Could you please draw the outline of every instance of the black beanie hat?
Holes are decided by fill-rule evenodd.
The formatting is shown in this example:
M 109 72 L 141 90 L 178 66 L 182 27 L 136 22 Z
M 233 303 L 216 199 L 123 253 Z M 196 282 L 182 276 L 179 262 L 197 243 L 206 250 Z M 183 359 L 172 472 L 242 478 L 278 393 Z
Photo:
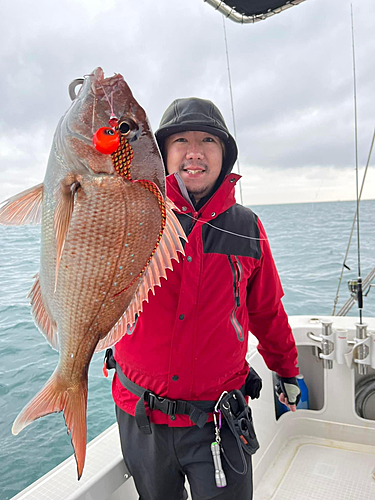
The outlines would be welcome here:
M 222 170 L 223 175 L 230 173 L 237 158 L 238 152 L 236 142 L 229 132 L 222 115 L 219 110 L 211 101 L 198 98 L 192 97 L 190 98 L 176 99 L 166 110 L 163 115 L 158 129 L 155 133 L 156 138 L 164 160 L 166 160 L 164 147 L 165 139 L 169 136 L 182 131 L 200 131 L 207 132 L 220 138 L 225 147 Z

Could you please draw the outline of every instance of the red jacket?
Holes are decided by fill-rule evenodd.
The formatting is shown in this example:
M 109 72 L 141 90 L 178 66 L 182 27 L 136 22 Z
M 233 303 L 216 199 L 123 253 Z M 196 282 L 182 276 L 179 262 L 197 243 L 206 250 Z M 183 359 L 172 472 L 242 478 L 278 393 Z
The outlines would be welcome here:
M 181 212 L 178 217 L 189 239 L 185 246 L 185 256 L 173 264 L 174 270 L 167 272 L 167 278 L 145 304 L 132 334 L 124 336 L 115 346 L 115 358 L 126 376 L 139 385 L 163 397 L 186 400 L 217 400 L 222 392 L 240 388 L 244 384 L 248 371 L 246 357 L 249 329 L 259 340 L 258 349 L 270 369 L 285 377 L 291 377 L 298 374 L 295 342 L 281 301 L 283 291 L 263 226 L 253 211 L 235 203 L 234 191 L 239 175 L 229 174 L 208 202 L 198 211 L 183 197 L 174 174 L 167 177 L 168 195 Z M 138 398 L 125 389 L 115 375 L 113 382 L 113 396 L 116 404 L 126 412 L 134 415 Z M 180 415 L 174 420 L 157 410 L 148 411 L 151 421 L 175 427 L 192 425 L 188 416 Z

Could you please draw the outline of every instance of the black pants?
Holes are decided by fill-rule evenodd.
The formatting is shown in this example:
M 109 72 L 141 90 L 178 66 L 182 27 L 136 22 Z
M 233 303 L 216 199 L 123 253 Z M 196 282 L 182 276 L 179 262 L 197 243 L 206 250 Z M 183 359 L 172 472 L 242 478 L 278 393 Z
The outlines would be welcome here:
M 151 424 L 152 434 L 148 436 L 139 430 L 134 417 L 129 415 L 116 406 L 116 412 L 120 435 L 122 450 L 126 466 L 133 477 L 141 500 L 186 500 L 187 493 L 184 487 L 185 475 L 189 481 L 193 500 L 215 499 L 220 500 L 252 500 L 252 474 L 251 457 L 245 452 L 245 456 L 248 466 L 248 471 L 246 475 L 241 475 L 233 471 L 222 456 L 222 463 L 228 485 L 223 488 L 218 488 L 215 482 L 214 469 L 210 446 L 214 440 L 214 427 L 212 422 L 208 423 L 201 430 L 197 426 L 189 427 L 169 427 L 165 425 L 159 425 Z M 239 470 L 243 470 L 243 465 L 236 440 L 224 422 L 221 431 L 222 443 L 226 454 L 233 465 Z

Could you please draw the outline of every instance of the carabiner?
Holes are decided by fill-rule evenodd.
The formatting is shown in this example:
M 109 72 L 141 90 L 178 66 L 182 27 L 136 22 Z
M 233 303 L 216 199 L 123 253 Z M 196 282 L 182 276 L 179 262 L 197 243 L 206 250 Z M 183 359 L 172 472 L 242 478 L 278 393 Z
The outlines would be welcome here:
M 223 391 L 218 400 L 214 408 L 214 412 L 218 413 L 218 408 L 221 401 L 223 397 L 227 394 L 229 393 L 227 391 Z

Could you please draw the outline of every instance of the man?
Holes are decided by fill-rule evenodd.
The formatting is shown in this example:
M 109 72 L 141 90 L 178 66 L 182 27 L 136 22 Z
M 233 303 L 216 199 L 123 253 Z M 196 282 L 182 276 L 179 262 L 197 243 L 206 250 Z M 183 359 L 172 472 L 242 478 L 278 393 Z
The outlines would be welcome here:
M 240 176 L 230 173 L 237 157 L 237 146 L 227 128 L 220 112 L 210 101 L 194 98 L 175 100 L 164 113 L 156 137 L 166 165 L 168 195 L 177 207 L 177 215 L 188 237 L 184 256 L 167 275 L 167 279 L 145 305 L 131 335 L 126 335 L 116 346 L 117 373 L 112 382 L 124 458 L 142 500 L 181 500 L 186 497 L 184 482 L 187 475 L 193 499 L 223 499 L 250 500 L 252 496 L 251 456 L 246 452 L 242 460 L 238 442 L 226 424 L 222 423 L 221 434 L 223 448 L 228 461 L 221 457 L 227 484 L 223 489 L 217 487 L 211 447 L 215 437 L 211 403 L 218 401 L 223 392 L 243 388 L 249 372 L 246 356 L 249 330 L 259 339 L 258 348 L 269 368 L 278 374 L 280 398 L 294 411 L 299 391 L 295 377 L 298 373 L 296 347 L 281 301 L 283 292 L 264 229 L 256 215 L 250 210 L 235 203 L 234 190 Z M 148 402 L 146 419 L 144 401 Z

